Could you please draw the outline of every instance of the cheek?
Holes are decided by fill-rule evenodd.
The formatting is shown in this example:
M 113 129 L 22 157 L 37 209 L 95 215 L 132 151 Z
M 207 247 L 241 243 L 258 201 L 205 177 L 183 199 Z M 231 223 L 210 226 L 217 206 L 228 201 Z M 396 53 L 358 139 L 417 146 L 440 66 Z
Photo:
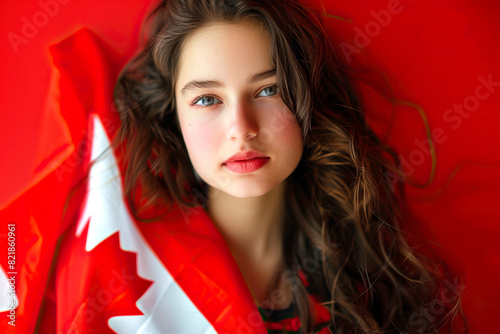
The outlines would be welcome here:
M 218 140 L 216 136 L 216 131 L 211 126 L 204 122 L 186 121 L 185 122 L 181 121 L 181 129 L 188 152 L 190 159 L 195 167 L 202 165 L 208 160 L 214 158 L 215 154 L 215 150 L 218 146 Z
M 293 122 L 287 123 L 282 135 L 280 136 L 282 143 L 289 153 L 289 154 L 295 162 L 299 162 L 298 161 L 302 155 L 303 151 L 302 130 L 294 118 Z
M 290 145 L 298 143 L 302 144 L 302 131 L 296 120 L 295 116 L 286 108 L 277 113 L 274 114 L 271 119 L 267 122 L 268 126 L 273 138 L 279 142 L 287 143 Z
M 288 109 L 287 112 L 279 115 L 272 124 L 276 132 L 274 137 L 276 141 L 276 145 L 280 147 L 281 152 L 287 157 L 283 162 L 287 161 L 283 167 L 286 171 L 288 168 L 295 169 L 301 158 L 303 153 L 302 130 L 295 117 Z

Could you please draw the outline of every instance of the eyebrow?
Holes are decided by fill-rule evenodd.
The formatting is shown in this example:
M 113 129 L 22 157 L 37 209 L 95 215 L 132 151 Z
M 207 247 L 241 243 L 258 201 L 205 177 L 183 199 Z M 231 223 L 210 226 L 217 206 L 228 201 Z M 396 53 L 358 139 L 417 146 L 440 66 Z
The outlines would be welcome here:
M 222 82 L 214 80 L 194 80 L 187 83 L 181 90 L 181 94 L 184 95 L 190 91 L 195 89 L 218 88 L 225 86 Z M 269 70 L 259 73 L 253 75 L 249 78 L 248 83 L 253 83 L 265 80 L 276 75 L 276 69 L 274 68 Z
M 250 77 L 249 82 L 249 83 L 253 83 L 265 80 L 276 75 L 276 69 L 274 68 L 269 70 L 268 70 L 254 75 Z
M 208 80 L 206 81 L 191 81 L 184 86 L 181 90 L 181 94 L 184 95 L 190 91 L 199 88 L 215 88 L 224 87 L 223 83 L 219 81 Z

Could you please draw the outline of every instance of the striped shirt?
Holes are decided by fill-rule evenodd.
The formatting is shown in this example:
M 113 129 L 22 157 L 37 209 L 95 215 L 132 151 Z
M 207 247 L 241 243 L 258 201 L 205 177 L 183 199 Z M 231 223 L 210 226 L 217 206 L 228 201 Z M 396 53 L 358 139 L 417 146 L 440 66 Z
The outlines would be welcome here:
M 287 309 L 269 309 L 261 307 L 258 308 L 268 332 L 268 334 L 280 334 L 285 333 L 290 334 L 299 333 L 301 324 L 294 302 Z M 319 299 L 315 296 L 309 293 L 309 297 L 315 306 L 316 316 L 316 329 L 314 333 L 323 334 L 327 334 L 331 332 L 325 327 L 331 318 L 330 314 L 326 307 L 320 304 Z M 301 271 L 298 275 L 307 289 L 308 287 L 308 283 Z

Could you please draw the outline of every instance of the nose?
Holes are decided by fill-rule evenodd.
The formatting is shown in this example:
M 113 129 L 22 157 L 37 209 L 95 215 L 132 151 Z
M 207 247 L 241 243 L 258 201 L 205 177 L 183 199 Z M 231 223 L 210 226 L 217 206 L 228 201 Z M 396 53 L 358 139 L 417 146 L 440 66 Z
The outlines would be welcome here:
M 229 108 L 229 125 L 227 131 L 227 138 L 234 141 L 241 140 L 249 140 L 257 136 L 259 129 L 256 117 L 257 116 L 254 109 L 249 101 L 239 101 Z

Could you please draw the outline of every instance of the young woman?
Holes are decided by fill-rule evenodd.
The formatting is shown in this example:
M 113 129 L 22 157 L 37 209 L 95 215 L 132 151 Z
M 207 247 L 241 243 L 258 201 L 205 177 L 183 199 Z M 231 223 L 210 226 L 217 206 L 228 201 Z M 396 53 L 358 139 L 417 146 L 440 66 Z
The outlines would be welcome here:
M 124 148 L 126 196 L 138 219 L 143 208 L 154 205 L 195 207 L 201 204 L 229 248 L 270 331 L 311 332 L 317 330 L 334 333 L 435 332 L 453 316 L 459 303 L 439 304 L 439 270 L 428 260 L 414 254 L 398 226 L 401 219 L 400 207 L 385 174 L 391 167 L 382 145 L 368 125 L 356 94 L 335 55 L 331 44 L 315 14 L 296 0 L 165 0 L 152 13 L 151 31 L 144 50 L 127 65 L 120 78 L 115 93 L 122 121 L 117 143 Z M 141 188 L 143 201 L 135 197 L 137 187 Z M 439 305 L 447 311 L 430 312 Z

